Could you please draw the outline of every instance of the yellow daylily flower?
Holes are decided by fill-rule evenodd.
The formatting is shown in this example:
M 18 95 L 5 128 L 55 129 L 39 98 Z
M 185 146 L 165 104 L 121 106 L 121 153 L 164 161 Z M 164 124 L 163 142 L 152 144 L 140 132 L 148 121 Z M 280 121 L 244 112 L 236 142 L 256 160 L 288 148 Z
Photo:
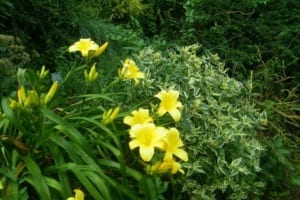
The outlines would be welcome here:
M 3 188 L 2 182 L 0 180 L 0 190 L 4 189 Z
M 131 115 L 133 116 L 128 116 L 124 117 L 123 122 L 125 124 L 130 125 L 128 126 L 133 126 L 137 124 L 140 124 L 149 123 L 153 122 L 153 118 L 150 116 L 149 115 L 149 110 L 147 109 L 140 108 L 137 110 L 135 110 L 131 112 Z
M 142 160 L 146 161 L 150 161 L 154 155 L 155 147 L 162 148 L 163 148 L 164 143 L 163 143 L 162 139 L 165 135 L 167 130 L 163 127 L 157 127 L 152 123 L 148 123 L 144 124 L 139 124 L 132 127 L 131 128 L 129 132 L 130 136 L 133 139 L 129 142 L 129 146 L 131 150 L 136 148 L 139 147 L 139 153 Z
M 188 156 L 187 152 L 179 148 L 184 146 L 182 141 L 179 135 L 179 131 L 175 128 L 170 128 L 166 135 L 164 139 L 165 144 L 164 148 L 165 152 L 164 160 L 169 160 L 173 159 L 173 154 L 175 155 L 182 160 L 186 162 L 188 161 Z
M 103 113 L 102 118 L 102 123 L 107 124 L 112 123 L 119 113 L 120 109 L 120 107 L 117 107 L 113 109 L 112 108 L 108 110 L 109 111 Z
M 131 59 L 127 58 L 123 64 L 123 66 L 120 70 L 119 68 L 119 76 L 120 78 L 129 79 L 133 79 L 135 81 L 135 85 L 137 85 L 139 83 L 139 79 L 143 79 L 145 78 L 145 74 L 143 72 L 139 71 L 139 68 L 137 67 L 135 62 Z
M 89 51 L 97 51 L 99 48 L 98 44 L 93 41 L 89 38 L 85 38 L 87 39 L 80 39 L 80 40 L 76 42 L 68 48 L 68 51 L 71 52 L 80 51 L 83 57 L 88 57 L 89 55 Z
M 84 70 L 84 74 L 86 83 L 89 84 L 95 80 L 96 80 L 99 74 L 96 70 L 96 63 L 94 63 L 89 72 L 88 74 L 87 70 Z
M 170 91 L 162 90 L 156 95 L 154 96 L 161 100 L 158 111 L 159 116 L 161 116 L 168 112 L 171 116 L 176 122 L 180 120 L 181 116 L 181 110 L 183 107 L 184 106 L 180 103 L 182 102 L 177 101 L 179 96 L 179 92 L 174 90 L 168 90 Z
M 76 189 L 74 190 L 75 194 L 75 197 L 70 197 L 66 200 L 84 200 L 84 194 L 80 189 Z

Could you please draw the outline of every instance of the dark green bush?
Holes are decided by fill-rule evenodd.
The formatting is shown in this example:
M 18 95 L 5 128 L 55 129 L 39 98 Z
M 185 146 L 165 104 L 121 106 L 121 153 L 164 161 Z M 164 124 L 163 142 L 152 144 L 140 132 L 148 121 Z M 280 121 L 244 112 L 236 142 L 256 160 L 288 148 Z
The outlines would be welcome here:
M 22 67 L 28 63 L 30 62 L 32 56 L 28 54 L 25 50 L 25 48 L 19 39 L 9 35 L 1 35 L 0 33 L 0 96 L 4 95 L 8 95 L 8 94 L 11 90 L 16 88 L 17 84 L 16 83 L 16 79 L 15 75 L 17 71 L 17 68 Z
M 186 11 L 185 22 L 182 30 L 184 41 L 188 43 L 197 41 L 207 48 L 218 54 L 225 59 L 226 65 L 236 71 L 237 75 L 244 70 L 257 69 L 261 61 L 275 60 L 280 64 L 284 66 L 287 74 L 295 76 L 299 55 L 299 33 L 300 27 L 298 22 L 300 14 L 299 5 L 297 1 L 290 0 L 286 1 L 264 1 L 250 0 L 237 2 L 231 0 L 213 1 L 199 1 L 186 1 L 184 5 Z M 280 71 L 280 65 L 277 65 L 277 71 Z
M 40 57 L 33 59 L 30 68 L 39 68 L 42 64 L 47 63 L 47 67 L 53 70 L 61 63 L 57 63 L 57 56 L 61 54 L 61 48 L 75 41 L 81 37 L 86 37 L 94 39 L 99 43 L 106 41 L 111 41 L 110 49 L 116 54 L 126 54 L 131 51 L 136 50 L 141 43 L 141 39 L 137 35 L 139 34 L 126 30 L 119 26 L 113 26 L 111 18 L 123 19 L 124 23 L 129 15 L 135 16 L 143 11 L 145 6 L 139 1 L 135 1 L 131 0 L 125 1 L 121 4 L 114 0 L 108 1 L 89 1 L 69 0 L 65 1 L 61 0 L 23 1 L 11 0 L 0 4 L 0 17 L 1 15 L 0 33 L 6 33 L 20 38 L 26 48 L 29 52 L 33 50 L 37 51 L 40 55 Z M 114 15 L 122 13 L 120 16 L 111 16 L 113 10 Z

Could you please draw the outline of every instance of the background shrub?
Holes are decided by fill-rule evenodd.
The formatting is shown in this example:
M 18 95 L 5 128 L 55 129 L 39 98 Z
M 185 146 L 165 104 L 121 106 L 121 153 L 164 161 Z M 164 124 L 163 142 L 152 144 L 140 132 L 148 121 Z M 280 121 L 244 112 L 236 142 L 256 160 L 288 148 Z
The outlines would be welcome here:
M 141 51 L 137 58 L 141 66 L 149 71 L 149 75 L 153 80 L 152 84 L 161 87 L 169 87 L 181 90 L 181 99 L 185 106 L 183 120 L 180 125 L 183 131 L 184 139 L 190 154 L 190 162 L 185 165 L 187 172 L 185 181 L 182 190 L 189 194 L 191 199 L 241 199 L 258 198 L 263 194 L 265 180 L 260 178 L 261 169 L 260 162 L 264 148 L 257 138 L 256 130 L 266 120 L 265 116 L 252 106 L 252 101 L 248 90 L 242 83 L 228 76 L 224 68 L 224 64 L 220 61 L 218 56 L 208 53 L 202 56 L 197 56 L 198 45 L 193 45 L 180 48 L 172 49 L 165 51 L 156 51 L 150 47 Z

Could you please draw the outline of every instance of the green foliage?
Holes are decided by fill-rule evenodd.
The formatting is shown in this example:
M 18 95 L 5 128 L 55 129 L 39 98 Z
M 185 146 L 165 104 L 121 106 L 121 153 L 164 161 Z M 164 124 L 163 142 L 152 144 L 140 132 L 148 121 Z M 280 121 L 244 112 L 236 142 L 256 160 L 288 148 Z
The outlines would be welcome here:
M 18 69 L 17 77 L 19 86 L 17 92 L 10 91 L 8 96 L 3 96 L 1 100 L 0 121 L 1 134 L 0 139 L 1 148 L 0 161 L 0 182 L 2 187 L 0 191 L 2 199 L 66 199 L 72 195 L 74 189 L 80 189 L 85 193 L 87 199 L 135 199 L 146 199 L 151 200 L 175 198 L 176 192 L 170 192 L 180 185 L 180 176 L 175 176 L 169 173 L 165 175 L 145 173 L 145 167 L 153 163 L 147 163 L 141 160 L 128 146 L 129 139 L 128 128 L 123 122 L 123 117 L 129 114 L 137 105 L 150 107 L 150 100 L 154 100 L 154 96 L 139 96 L 138 91 L 147 89 L 147 85 L 142 85 L 133 86 L 132 82 L 116 77 L 118 72 L 109 78 L 105 78 L 105 72 L 99 76 L 104 78 L 100 81 L 91 78 L 91 82 L 75 82 L 77 86 L 84 86 L 74 92 L 67 90 L 75 85 L 72 77 L 85 77 L 83 71 L 89 67 L 92 60 L 90 59 L 74 61 L 72 66 L 66 74 L 62 73 L 60 82 L 55 81 L 50 88 L 51 80 L 48 71 L 44 67 L 38 71 L 27 69 Z M 115 113 L 113 118 L 109 113 L 110 108 L 121 107 L 121 113 Z M 164 118 L 163 122 L 169 125 L 176 123 Z M 89 72 L 87 76 L 96 77 L 94 72 Z M 125 102 L 121 102 L 126 99 L 132 100 Z M 97 84 L 101 84 L 100 90 Z
M 105 17 L 113 20 L 117 20 L 125 21 L 138 16 L 142 14 L 147 7 L 146 3 L 145 5 L 141 0 L 110 0 L 106 1 L 98 0 L 90 0 L 89 2 L 93 5 L 97 6 L 101 5 L 101 11 Z
M 30 68 L 37 68 L 46 63 L 48 68 L 55 72 L 56 67 L 60 65 L 55 58 L 60 54 L 60 48 L 76 40 L 80 37 L 88 37 L 100 42 L 111 41 L 111 47 L 112 53 L 121 55 L 122 53 L 126 54 L 134 49 L 136 50 L 141 43 L 141 39 L 137 37 L 138 34 L 118 26 L 112 24 L 110 17 L 123 18 L 136 16 L 143 12 L 145 6 L 141 2 L 135 0 L 121 1 L 85 1 L 71 0 L 67 1 L 57 0 L 53 1 L 47 0 L 37 1 L 33 0 L 22 2 L 13 0 L 8 3 L 1 3 L 0 16 L 4 18 L 1 21 L 0 32 L 12 35 L 20 38 L 28 52 L 37 51 L 40 56 L 33 59 L 30 64 Z M 131 20 L 123 19 L 124 23 Z M 10 7 L 6 10 L 6 4 Z M 122 16 L 115 16 L 118 14 L 122 14 Z
M 0 73 L 0 96 L 5 95 L 6 95 L 14 88 L 16 88 L 15 75 L 18 67 L 22 67 L 30 61 L 30 55 L 25 51 L 25 47 L 21 44 L 20 39 L 14 37 L 9 35 L 0 35 Z
M 299 129 L 300 125 L 299 118 L 299 51 L 299 3 L 293 0 L 281 1 L 267 0 L 269 1 L 250 0 L 237 2 L 229 0 L 210 1 L 202 0 L 183 0 L 158 2 L 154 1 L 152 7 L 165 11 L 158 20 L 155 16 L 161 16 L 149 12 L 146 20 L 141 19 L 145 33 L 151 31 L 149 35 L 159 35 L 168 40 L 166 45 L 160 43 L 158 48 L 168 48 L 171 43 L 188 44 L 198 42 L 204 47 L 197 53 L 204 53 L 206 49 L 218 54 L 225 62 L 229 74 L 240 80 L 246 80 L 246 85 L 250 92 L 250 101 L 257 105 L 257 109 L 264 110 L 264 117 L 268 119 L 262 121 L 265 127 L 261 132 L 265 135 L 260 139 L 266 150 L 262 156 L 271 158 L 278 147 L 272 142 L 265 142 L 269 140 L 273 141 L 273 137 L 285 138 L 283 148 L 291 152 L 292 157 L 288 156 L 286 158 L 289 162 L 282 163 L 281 167 L 276 168 L 277 172 L 268 172 L 270 168 L 263 169 L 264 173 L 271 173 L 278 181 L 274 183 L 266 182 L 268 190 L 274 190 L 274 194 L 285 193 L 287 198 L 297 198 L 295 187 L 290 181 L 286 181 L 286 177 L 294 176 L 298 178 L 297 171 L 288 166 L 290 162 L 297 169 L 299 165 L 293 158 L 299 156 L 299 151 L 294 148 L 290 149 L 290 146 L 299 146 Z M 276 166 L 279 161 L 277 155 L 271 162 Z M 163 28 L 156 28 L 160 22 L 167 22 Z M 176 5 L 174 11 L 169 4 Z M 287 185 L 281 186 L 280 180 Z M 176 20 L 176 26 L 171 26 Z M 153 28 L 148 28 L 151 23 Z M 168 70 L 168 74 L 173 72 Z
M 182 94 L 181 99 L 185 106 L 184 111 L 184 117 L 180 125 L 183 130 L 185 141 L 190 154 L 190 162 L 184 165 L 188 172 L 182 190 L 188 192 L 191 199 L 257 199 L 262 195 L 264 187 L 264 180 L 260 179 L 261 168 L 260 161 L 264 151 L 264 148 L 257 138 L 256 130 L 266 119 L 263 113 L 259 113 L 252 104 L 249 96 L 250 92 L 242 83 L 228 76 L 224 68 L 224 64 L 220 61 L 218 56 L 208 53 L 200 57 L 196 53 L 199 48 L 198 44 L 166 51 L 156 51 L 151 48 L 144 49 L 137 57 L 141 66 L 149 71 L 149 75 L 154 79 L 152 85 L 163 87 L 179 88 Z
M 1 147 L 0 162 L 0 180 L 4 187 L 0 194 L 5 199 L 65 199 L 73 194 L 73 188 L 80 188 L 87 194 L 87 198 L 104 199 L 255 199 L 299 199 L 299 143 L 299 57 L 299 2 L 292 0 L 250 0 L 239 2 L 228 0 L 209 1 L 205 0 L 169 0 L 165 1 L 115 0 L 62 1 L 58 0 L 29 1 L 3 0 L 0 4 L 0 32 L 18 37 L 0 36 L 0 92 L 3 97 L 0 112 Z M 131 111 L 143 105 L 153 110 L 157 109 L 154 96 L 162 88 L 174 88 L 181 91 L 180 100 L 185 105 L 180 123 L 170 122 L 168 116 L 157 121 L 166 126 L 176 125 L 180 129 L 189 152 L 190 163 L 184 164 L 185 177 L 176 176 L 144 175 L 144 166 L 128 148 L 128 133 L 121 119 Z M 49 105 L 37 104 L 30 108 L 17 111 L 11 108 L 12 99 L 18 99 L 17 83 L 24 86 L 31 95 L 35 89 L 42 100 L 50 89 L 51 78 L 40 80 L 35 71 L 29 69 L 19 70 L 16 77 L 17 68 L 27 66 L 34 69 L 43 65 L 62 76 L 59 89 Z M 82 71 L 94 63 L 82 64 L 86 62 L 78 56 L 68 55 L 66 45 L 75 41 L 79 37 L 92 38 L 101 44 L 108 40 L 109 47 L 104 55 L 94 60 L 99 68 L 100 78 L 87 88 Z M 138 87 L 132 87 L 132 82 L 119 82 L 115 76 L 125 57 L 146 47 L 144 36 L 151 37 L 153 46 L 162 51 L 146 48 L 134 57 L 139 67 L 146 71 L 148 79 L 140 83 Z M 121 112 L 112 124 L 103 124 L 104 113 L 117 106 L 121 106 Z M 203 48 L 196 45 L 180 48 L 173 44 L 190 44 L 200 42 Z M 245 84 L 227 75 L 225 64 L 230 75 L 239 79 L 246 79 Z M 206 49 L 219 55 L 225 63 L 221 63 L 219 57 L 206 51 Z
M 251 74 L 253 81 L 253 91 L 252 95 L 255 103 L 260 108 L 265 110 L 265 113 L 268 119 L 265 123 L 266 127 L 263 131 L 264 135 L 261 139 L 266 149 L 262 160 L 263 175 L 266 182 L 266 189 L 265 196 L 271 199 L 297 199 L 299 195 L 298 189 L 299 171 L 300 164 L 299 159 L 300 154 L 299 149 L 299 138 L 300 118 L 299 114 L 300 102 L 297 93 L 299 85 L 294 86 L 290 83 L 294 81 L 292 77 L 288 77 L 285 73 L 285 69 L 282 65 L 282 70 L 278 73 L 275 65 L 279 64 L 275 61 L 271 60 L 268 62 L 262 62 L 262 67 Z
M 2 27 L 5 25 L 1 23 L 8 18 L 10 16 L 11 12 L 11 8 L 13 7 L 9 0 L 4 0 L 0 2 L 0 14 L 1 12 L 0 19 L 0 27 Z
M 276 68 L 277 62 L 270 61 L 270 62 L 264 63 L 263 61 L 261 69 L 256 71 L 252 73 L 253 83 L 253 93 L 252 95 L 256 104 L 266 111 L 268 118 L 268 128 L 265 132 L 272 135 L 277 134 L 281 135 L 290 134 L 299 136 L 300 120 L 299 112 L 300 110 L 300 100 L 298 94 L 300 84 L 295 85 L 291 84 L 296 80 L 292 77 L 287 76 L 283 65 L 282 67 L 282 71 L 278 72 Z
M 164 1 L 150 0 L 146 0 L 145 3 L 149 5 L 145 11 L 144 15 L 138 18 L 139 19 L 139 23 L 145 35 L 151 38 L 158 36 L 176 40 L 180 30 L 182 29 L 181 25 L 183 21 L 184 10 L 182 6 L 183 2 L 182 0 L 170 0 Z
M 299 44 L 297 40 L 299 29 L 299 9 L 296 9 L 298 3 L 295 1 L 261 1 L 251 0 L 240 2 L 225 0 L 212 2 L 210 1 L 194 0 L 185 2 L 184 7 L 186 12 L 185 21 L 182 31 L 185 40 L 189 43 L 195 41 L 200 42 L 206 48 L 219 54 L 230 68 L 237 70 L 237 74 L 243 70 L 256 68 L 260 61 L 259 53 L 257 49 L 259 48 L 263 60 L 277 60 L 278 63 L 285 63 L 286 70 L 288 75 L 296 73 L 297 61 L 299 57 L 298 50 Z M 277 73 L 281 70 L 277 68 Z
M 299 185 L 300 175 L 299 171 L 300 167 L 299 156 L 300 155 L 299 148 L 299 138 L 295 136 L 287 135 L 285 136 L 275 135 L 272 137 L 266 137 L 262 140 L 267 149 L 265 154 L 262 159 L 262 169 L 263 167 L 262 176 L 263 176 L 267 186 L 264 194 L 264 198 L 269 199 L 297 199 L 299 195 Z

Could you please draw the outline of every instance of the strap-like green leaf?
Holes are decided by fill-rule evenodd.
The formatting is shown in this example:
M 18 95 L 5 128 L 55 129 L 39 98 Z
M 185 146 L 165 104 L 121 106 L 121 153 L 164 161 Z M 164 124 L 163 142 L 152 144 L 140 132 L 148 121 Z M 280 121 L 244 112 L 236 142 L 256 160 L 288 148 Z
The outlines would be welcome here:
M 47 184 L 44 176 L 43 176 L 41 171 L 39 167 L 34 160 L 33 160 L 28 156 L 27 156 L 23 158 L 29 173 L 29 176 L 27 176 L 23 179 L 32 185 L 35 189 L 39 196 L 41 200 L 52 200 L 50 193 L 49 188 Z

